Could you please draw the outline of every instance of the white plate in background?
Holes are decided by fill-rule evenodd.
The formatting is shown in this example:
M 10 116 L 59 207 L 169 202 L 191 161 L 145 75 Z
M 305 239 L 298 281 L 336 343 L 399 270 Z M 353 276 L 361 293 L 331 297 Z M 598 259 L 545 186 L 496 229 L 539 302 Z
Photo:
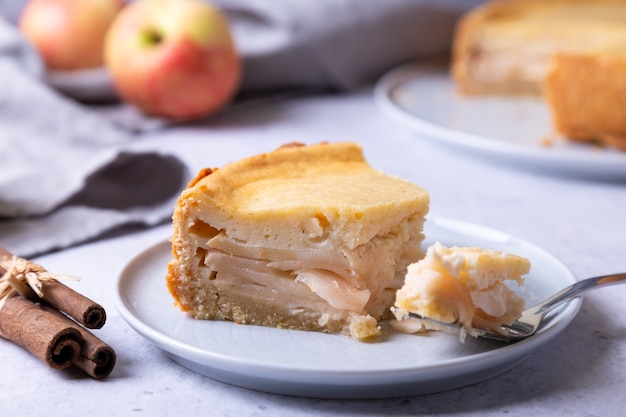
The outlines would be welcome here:
M 465 343 L 460 343 L 458 336 L 439 332 L 430 332 L 424 335 L 408 335 L 386 328 L 383 336 L 375 342 L 361 342 L 345 336 L 302 331 L 285 330 L 251 325 L 239 325 L 231 322 L 196 320 L 179 311 L 174 305 L 165 285 L 166 265 L 171 257 L 170 244 L 164 241 L 142 252 L 127 265 L 116 285 L 116 305 L 122 316 L 136 331 L 161 348 L 175 361 L 198 373 L 223 382 L 255 390 L 287 395 L 322 398 L 363 399 L 386 398 L 434 393 L 472 384 L 496 376 L 518 365 L 540 346 L 549 341 L 566 327 L 575 316 L 581 304 L 580 299 L 573 300 L 555 313 L 549 323 L 531 338 L 514 344 L 504 344 L 487 340 L 467 339 Z M 528 257 L 533 265 L 522 294 L 532 304 L 575 282 L 575 277 L 565 265 L 544 250 L 518 238 L 484 227 L 447 219 L 429 219 L 426 224 L 426 246 L 438 240 L 447 245 L 478 246 L 488 249 L 500 250 Z
M 571 176 L 603 179 L 626 180 L 626 152 L 580 143 L 573 143 L 555 135 L 547 105 L 541 99 L 529 97 L 522 98 L 516 97 L 482 96 L 468 97 L 459 95 L 446 66 L 421 63 L 411 63 L 397 68 L 384 75 L 376 85 L 374 93 L 376 102 L 384 112 L 403 125 L 439 143 L 445 144 L 461 151 L 502 163 L 521 165 L 526 168 Z

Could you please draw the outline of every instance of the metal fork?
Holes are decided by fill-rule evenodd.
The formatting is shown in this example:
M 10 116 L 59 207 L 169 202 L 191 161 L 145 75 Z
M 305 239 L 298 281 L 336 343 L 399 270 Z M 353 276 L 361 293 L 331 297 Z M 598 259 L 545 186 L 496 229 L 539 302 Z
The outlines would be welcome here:
M 517 321 L 510 325 L 502 324 L 500 328 L 501 332 L 475 328 L 468 332 L 460 323 L 446 323 L 438 321 L 412 313 L 408 313 L 408 317 L 432 323 L 445 328 L 450 331 L 458 333 L 465 332 L 474 336 L 492 339 L 507 342 L 512 342 L 525 339 L 536 333 L 541 326 L 547 313 L 556 307 L 591 290 L 607 286 L 619 284 L 626 281 L 626 273 L 620 273 L 585 279 L 567 287 L 540 303 L 525 310 Z

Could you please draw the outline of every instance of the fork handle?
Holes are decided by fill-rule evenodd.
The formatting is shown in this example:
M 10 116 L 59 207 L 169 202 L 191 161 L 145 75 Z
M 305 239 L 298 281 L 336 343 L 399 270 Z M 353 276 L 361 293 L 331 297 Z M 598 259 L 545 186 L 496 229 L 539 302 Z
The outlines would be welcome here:
M 626 281 L 626 273 L 619 273 L 590 278 L 579 281 L 567 287 L 558 293 L 532 308 L 534 314 L 537 314 L 543 316 L 551 310 L 564 302 L 577 297 L 591 290 L 607 286 L 619 284 Z

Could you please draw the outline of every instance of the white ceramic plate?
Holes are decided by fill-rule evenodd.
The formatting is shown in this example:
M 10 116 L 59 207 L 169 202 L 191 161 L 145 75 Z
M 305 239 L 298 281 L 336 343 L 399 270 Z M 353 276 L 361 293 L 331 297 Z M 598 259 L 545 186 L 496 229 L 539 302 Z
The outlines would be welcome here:
M 46 82 L 51 86 L 61 92 L 69 96 L 79 100 L 90 101 L 103 101 L 112 100 L 117 97 L 110 75 L 104 67 L 98 68 L 68 71 L 49 71 L 46 75 Z
M 541 100 L 534 98 L 479 97 L 462 97 L 455 91 L 455 86 L 448 73 L 447 67 L 420 63 L 411 63 L 393 70 L 382 77 L 376 86 L 374 94 L 377 103 L 383 111 L 402 124 L 436 141 L 467 153 L 488 158 L 493 161 L 519 165 L 530 169 L 581 177 L 626 180 L 626 153 L 611 149 L 567 141 L 555 135 L 548 108 Z
M 576 314 L 580 306 L 579 298 L 570 302 L 553 315 L 551 321 L 534 336 L 526 340 L 509 345 L 491 341 L 468 338 L 464 344 L 460 342 L 458 336 L 439 332 L 432 332 L 425 335 L 407 335 L 387 329 L 379 341 L 366 343 L 343 336 L 301 331 L 283 330 L 250 325 L 238 325 L 231 322 L 194 320 L 176 309 L 165 285 L 166 264 L 171 259 L 169 242 L 161 242 L 139 254 L 125 269 L 117 282 L 116 304 L 121 314 L 135 330 L 160 347 L 174 360 L 187 368 L 214 379 L 250 389 L 288 395 L 323 398 L 364 399 L 418 395 L 453 389 L 493 377 L 521 363 L 537 348 L 551 339 L 566 327 Z M 531 259 L 533 266 L 526 283 L 524 295 L 529 303 L 533 303 L 575 282 L 575 278 L 568 268 L 548 253 L 532 244 L 500 232 L 466 223 L 443 219 L 428 219 L 425 231 L 427 238 L 425 245 L 431 245 L 436 239 L 447 245 L 475 245 L 522 255 Z

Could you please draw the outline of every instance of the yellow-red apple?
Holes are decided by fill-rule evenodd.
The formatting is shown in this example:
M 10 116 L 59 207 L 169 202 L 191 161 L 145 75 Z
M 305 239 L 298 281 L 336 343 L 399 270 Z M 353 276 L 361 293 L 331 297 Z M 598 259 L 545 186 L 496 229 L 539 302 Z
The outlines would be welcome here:
M 116 15 L 123 6 L 123 0 L 30 0 L 23 9 L 18 23 L 21 30 L 39 52 L 48 69 L 55 70 L 72 70 L 98 67 L 103 65 L 103 57 L 104 39 L 111 23 Z
M 229 25 L 223 13 L 213 6 L 201 0 L 139 0 L 126 6 L 115 19 L 109 30 L 105 43 L 105 63 L 111 75 L 115 88 L 122 99 L 133 104 L 147 114 L 178 120 L 192 120 L 210 115 L 228 104 L 240 87 L 241 61 L 233 41 Z

